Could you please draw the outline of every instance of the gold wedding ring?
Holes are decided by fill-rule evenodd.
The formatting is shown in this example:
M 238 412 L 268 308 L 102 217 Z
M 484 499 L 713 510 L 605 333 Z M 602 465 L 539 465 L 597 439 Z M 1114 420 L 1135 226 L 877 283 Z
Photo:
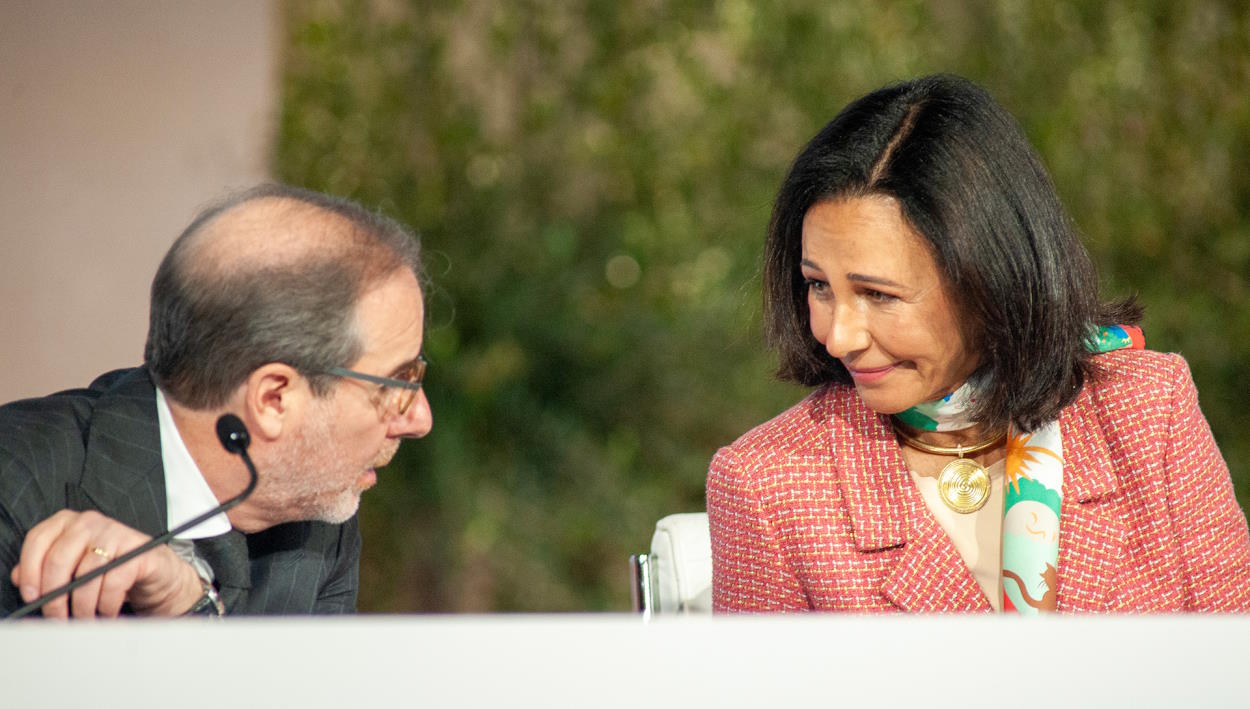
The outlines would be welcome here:
M 94 554 L 99 556 L 103 558 L 106 563 L 112 558 L 112 554 L 102 548 L 98 546 L 94 546 L 89 550 Z

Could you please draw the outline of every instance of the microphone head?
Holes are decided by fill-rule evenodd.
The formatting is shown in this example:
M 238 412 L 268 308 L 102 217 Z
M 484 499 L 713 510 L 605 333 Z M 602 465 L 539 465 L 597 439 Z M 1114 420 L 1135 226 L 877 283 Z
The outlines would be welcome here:
M 236 415 L 228 413 L 218 418 L 216 425 L 216 431 L 220 442 L 227 451 L 234 454 L 243 454 L 250 444 L 250 436 L 245 425 Z

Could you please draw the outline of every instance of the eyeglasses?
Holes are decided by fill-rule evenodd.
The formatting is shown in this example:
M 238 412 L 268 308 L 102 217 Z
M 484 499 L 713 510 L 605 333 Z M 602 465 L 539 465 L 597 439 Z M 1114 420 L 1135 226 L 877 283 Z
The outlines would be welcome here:
M 422 389 L 422 383 L 427 367 L 427 361 L 419 354 L 417 359 L 396 373 L 394 377 L 385 377 L 363 373 L 340 367 L 331 367 L 326 372 L 334 376 L 351 378 L 381 385 L 387 409 L 400 416 L 404 415 L 415 399 L 418 391 Z

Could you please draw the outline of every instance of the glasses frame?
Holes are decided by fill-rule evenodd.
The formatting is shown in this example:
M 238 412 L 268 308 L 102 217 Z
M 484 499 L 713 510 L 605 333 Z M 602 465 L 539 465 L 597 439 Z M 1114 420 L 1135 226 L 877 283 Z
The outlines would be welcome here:
M 415 380 L 407 380 L 364 373 L 342 367 L 332 367 L 327 370 L 328 374 L 335 376 L 355 379 L 383 386 L 385 388 L 401 389 L 414 392 L 400 401 L 397 411 L 398 416 L 404 415 L 416 398 L 415 392 L 420 391 L 423 387 L 423 381 L 428 363 L 423 356 L 419 355 L 414 363 L 416 372 Z

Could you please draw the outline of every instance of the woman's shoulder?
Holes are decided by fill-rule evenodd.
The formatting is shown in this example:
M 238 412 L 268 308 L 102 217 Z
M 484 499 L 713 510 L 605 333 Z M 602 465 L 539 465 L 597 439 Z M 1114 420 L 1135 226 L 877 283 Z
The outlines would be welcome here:
M 1184 397 L 1196 397 L 1192 377 L 1185 359 L 1180 354 L 1159 352 L 1148 350 L 1118 350 L 1097 355 L 1093 360 L 1094 370 L 1085 387 L 1085 391 L 1078 400 L 1086 400 L 1104 415 L 1137 417 L 1154 413 L 1167 416 L 1175 403 Z
M 848 397 L 857 398 L 852 389 L 836 385 L 827 385 L 818 388 L 800 401 L 771 419 L 754 427 L 716 453 L 719 460 L 733 459 L 761 463 L 791 461 L 797 456 L 809 458 L 830 446 L 830 418 L 838 407 L 845 404 Z
M 1170 390 L 1180 380 L 1190 379 L 1188 364 L 1181 355 L 1142 349 L 1138 350 L 1122 349 L 1096 355 L 1093 359 L 1094 373 L 1089 386 L 1102 391 L 1111 390 L 1115 391 L 1153 393 Z

